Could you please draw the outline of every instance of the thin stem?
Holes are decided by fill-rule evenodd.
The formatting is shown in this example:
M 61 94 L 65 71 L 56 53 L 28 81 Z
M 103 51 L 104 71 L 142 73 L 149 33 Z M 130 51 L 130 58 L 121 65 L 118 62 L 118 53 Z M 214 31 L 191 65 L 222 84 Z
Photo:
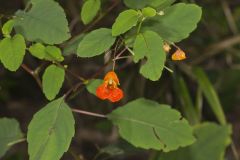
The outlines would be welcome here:
M 140 31 L 143 21 L 143 19 L 142 19 L 139 24 L 137 30 L 137 34 L 136 34 L 137 36 Z
M 123 56 L 121 57 L 120 57 L 113 59 L 113 61 L 120 60 L 120 59 L 124 59 L 131 58 L 131 56 Z
M 70 74 L 74 77 L 82 81 L 86 81 L 86 79 L 76 74 L 70 70 L 65 67 L 61 64 L 57 62 L 53 62 L 55 63 L 60 67 L 64 69 L 66 72 Z
M 40 88 L 42 88 L 42 83 L 39 77 L 38 73 L 29 68 L 27 65 L 23 64 L 22 63 L 21 67 L 35 79 Z
M 23 138 L 9 143 L 6 145 L 9 147 L 22 142 L 26 141 L 26 138 Z
M 175 72 L 174 71 L 166 66 L 164 66 L 165 69 L 171 73 Z
M 81 110 L 77 109 L 72 109 L 72 111 L 78 113 L 91 116 L 103 118 L 107 118 L 107 116 L 102 114 L 95 113 Z

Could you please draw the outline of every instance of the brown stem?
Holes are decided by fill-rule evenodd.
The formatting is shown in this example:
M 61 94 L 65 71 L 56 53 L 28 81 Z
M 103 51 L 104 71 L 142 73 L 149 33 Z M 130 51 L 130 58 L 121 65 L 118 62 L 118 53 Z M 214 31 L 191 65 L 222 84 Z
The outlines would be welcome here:
M 38 73 L 35 72 L 31 69 L 25 64 L 22 64 L 21 67 L 35 79 L 40 88 L 42 88 L 42 83 L 39 77 Z

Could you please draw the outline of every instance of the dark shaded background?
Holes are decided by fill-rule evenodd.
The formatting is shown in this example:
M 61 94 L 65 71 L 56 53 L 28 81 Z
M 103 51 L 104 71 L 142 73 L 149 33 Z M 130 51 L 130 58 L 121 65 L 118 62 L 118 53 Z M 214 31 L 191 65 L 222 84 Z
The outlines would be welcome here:
M 178 44 L 187 54 L 189 58 L 183 62 L 169 62 L 168 65 L 176 67 L 178 72 L 182 73 L 191 92 L 193 98 L 196 95 L 197 85 L 185 71 L 185 64 L 202 67 L 207 73 L 219 95 L 229 122 L 233 124 L 233 137 L 237 147 L 238 152 L 240 153 L 240 65 L 240 5 L 240 0 L 200 0 L 196 1 L 192 0 L 181 0 L 184 2 L 192 2 L 202 6 L 203 12 L 202 20 L 199 24 L 197 30 L 194 31 L 189 38 Z M 119 104 L 112 104 L 98 100 L 96 97 L 89 94 L 84 87 L 81 87 L 75 97 L 68 102 L 71 107 L 78 108 L 94 112 L 104 113 L 108 113 L 114 108 L 138 97 L 142 96 L 175 106 L 179 105 L 177 99 L 178 95 L 174 92 L 171 72 L 164 71 L 162 78 L 157 82 L 151 82 L 145 79 L 138 73 L 139 65 L 134 64 L 126 60 L 118 62 L 116 69 L 119 75 L 123 89 L 127 95 Z M 21 68 L 15 74 L 6 70 L 0 64 L 0 117 L 14 117 L 20 122 L 23 132 L 27 133 L 27 127 L 34 113 L 48 103 L 41 90 L 33 78 Z M 80 155 L 87 160 L 91 160 L 97 152 L 98 148 L 111 144 L 120 144 L 128 151 L 124 156 L 120 156 L 112 159 L 146 159 L 147 154 L 146 151 L 133 149 L 132 147 L 122 140 L 118 140 L 116 128 L 111 128 L 109 122 L 97 118 L 80 115 L 75 115 L 77 131 L 69 152 L 64 155 L 63 159 L 72 160 L 74 155 Z M 68 18 L 73 37 L 87 28 L 90 30 L 100 27 L 108 27 L 110 28 L 119 12 L 126 8 L 121 2 L 106 16 L 94 26 L 84 26 L 80 20 L 80 9 L 83 2 L 79 0 L 58 0 L 65 10 Z M 89 59 L 78 59 L 74 56 L 68 56 L 63 64 L 68 64 L 70 69 L 75 73 L 84 77 L 89 77 L 96 72 L 104 65 L 104 61 L 103 56 Z M 6 15 L 1 19 L 0 25 L 7 20 L 6 16 L 10 17 L 19 9 L 24 9 L 25 4 L 24 0 L 0 0 L 0 15 Z M 4 158 L 8 160 L 27 160 L 27 147 L 26 143 L 22 143 L 13 147 Z M 78 82 L 75 78 L 68 74 L 64 85 L 59 96 L 65 93 L 70 87 Z M 203 108 L 203 120 L 217 121 L 208 106 L 204 101 Z M 32 57 L 26 54 L 24 62 L 33 69 L 43 63 Z M 112 0 L 104 0 L 101 13 L 105 11 L 117 1 Z M 104 68 L 107 72 L 111 66 Z M 230 151 L 226 154 L 231 157 Z M 99 79 L 105 74 L 101 73 Z M 47 62 L 42 65 L 46 66 Z

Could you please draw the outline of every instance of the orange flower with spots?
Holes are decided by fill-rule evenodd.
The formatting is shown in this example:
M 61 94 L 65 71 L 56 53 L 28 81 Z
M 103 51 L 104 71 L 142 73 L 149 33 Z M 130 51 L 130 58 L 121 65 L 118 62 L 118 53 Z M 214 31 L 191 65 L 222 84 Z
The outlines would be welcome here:
M 107 99 L 112 102 L 116 102 L 122 99 L 123 97 L 123 92 L 119 87 L 118 89 L 118 85 L 120 85 L 119 80 L 115 72 L 114 71 L 110 71 L 105 75 L 103 84 L 102 84 L 96 89 L 96 93 L 97 97 L 103 100 Z
M 173 53 L 171 57 L 172 59 L 173 60 L 178 61 L 186 59 L 186 57 L 185 52 L 180 49 L 179 49 L 174 53 Z

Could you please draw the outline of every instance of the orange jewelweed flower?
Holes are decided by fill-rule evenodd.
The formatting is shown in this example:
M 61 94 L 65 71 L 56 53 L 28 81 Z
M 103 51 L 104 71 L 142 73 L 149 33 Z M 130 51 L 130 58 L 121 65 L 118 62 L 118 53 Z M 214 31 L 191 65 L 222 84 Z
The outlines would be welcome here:
M 178 61 L 186 59 L 186 57 L 185 52 L 180 49 L 179 49 L 174 53 L 173 53 L 171 57 L 172 59 L 173 60 Z
M 96 89 L 96 93 L 97 97 L 103 100 L 107 99 L 112 102 L 116 102 L 122 99 L 123 97 L 123 92 L 119 87 L 118 89 L 118 85 L 120 85 L 119 80 L 115 72 L 113 71 L 111 71 L 107 73 L 104 78 L 104 82 Z

